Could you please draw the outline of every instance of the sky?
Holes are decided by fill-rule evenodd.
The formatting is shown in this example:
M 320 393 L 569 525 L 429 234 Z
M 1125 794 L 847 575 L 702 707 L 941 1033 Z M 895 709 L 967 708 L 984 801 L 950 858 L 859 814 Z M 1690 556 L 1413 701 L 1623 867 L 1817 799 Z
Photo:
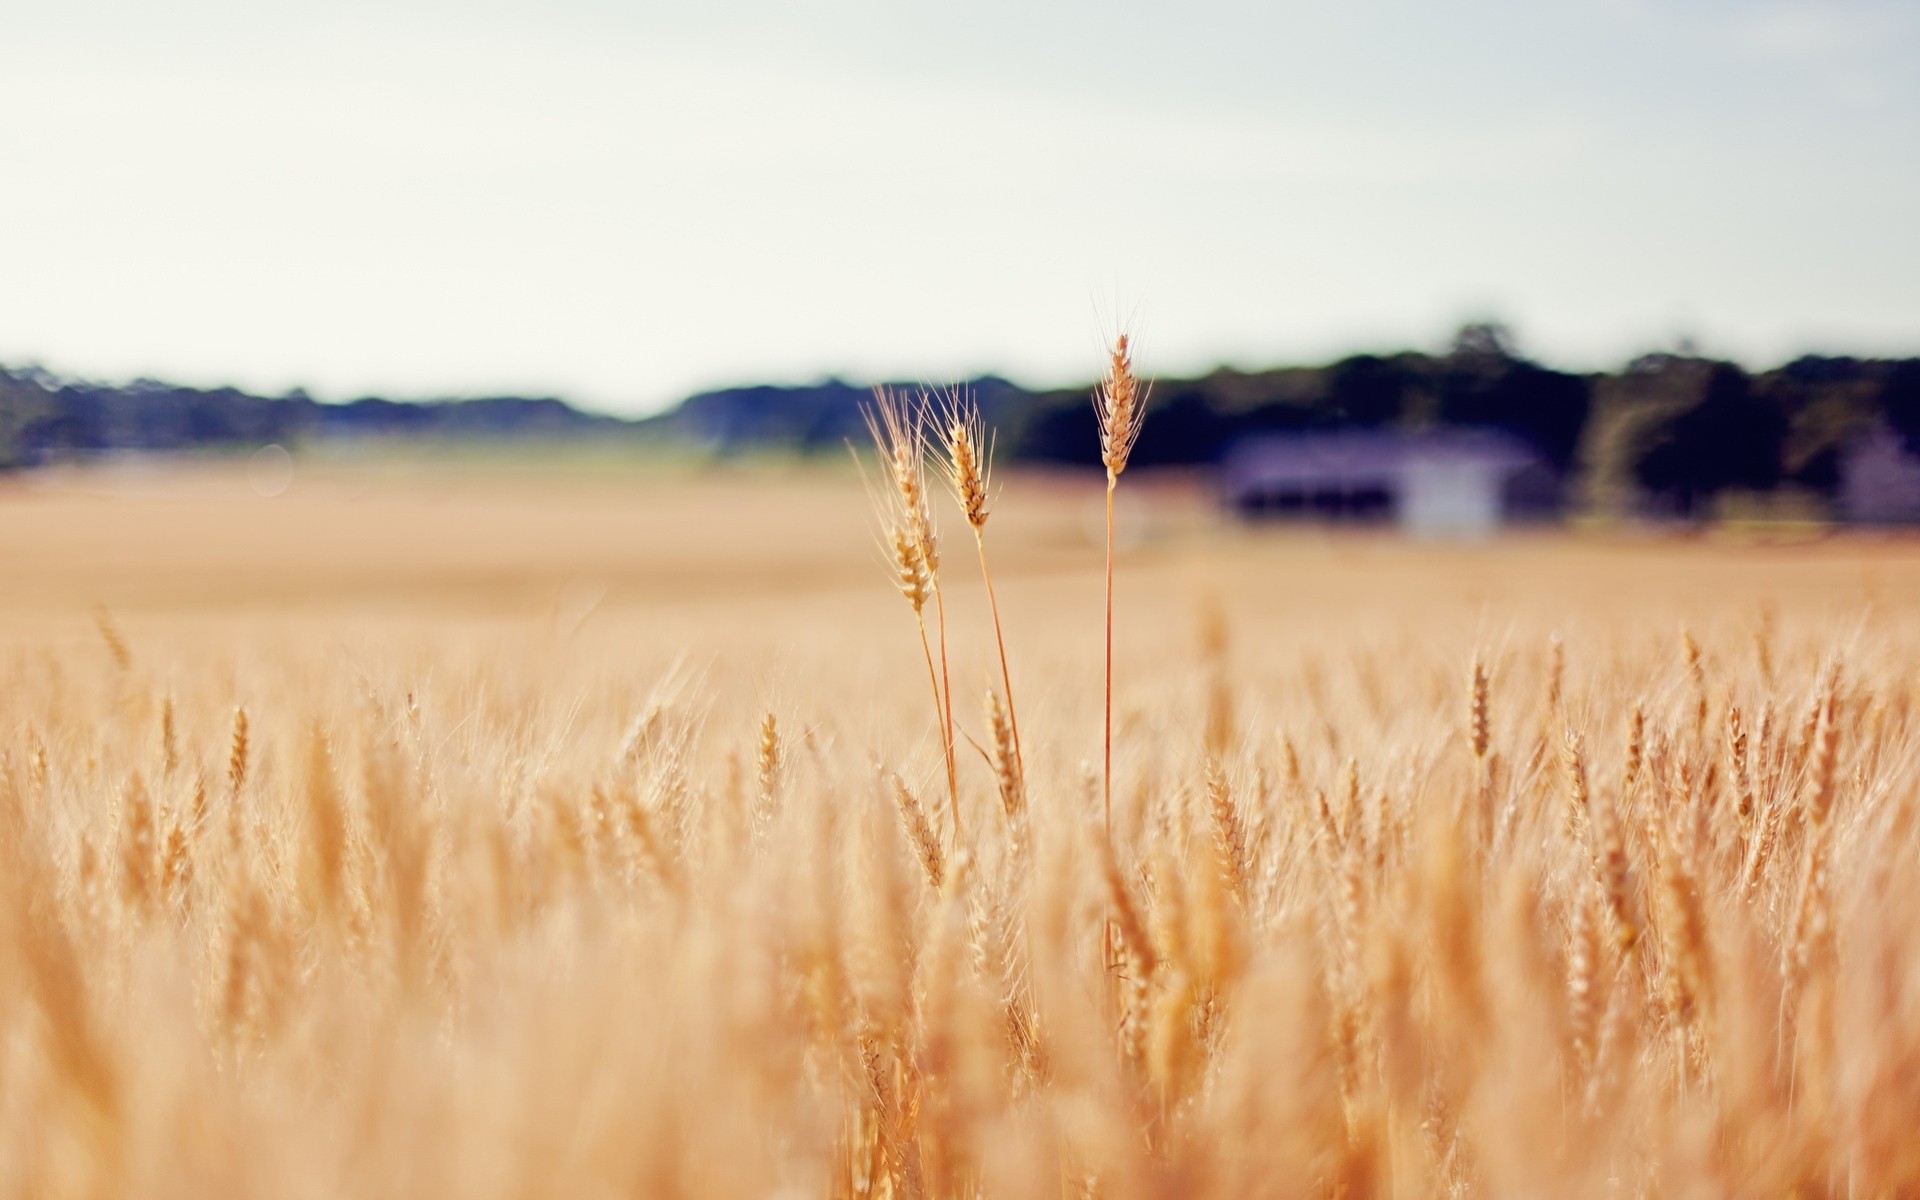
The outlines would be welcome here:
M 1597 370 L 1682 341 L 1763 368 L 1804 353 L 1920 354 L 1920 5 L 1908 0 L 1748 3 L 1725 0 L 1350 0 L 1346 3 L 793 0 L 789 3 L 442 0 L 0 0 L 0 360 L 96 379 L 154 378 L 323 397 L 557 394 L 609 411 L 648 412 L 705 387 L 826 378 L 951 380 L 992 371 L 1038 386 L 1082 382 L 1098 370 L 1102 338 L 1126 323 L 1152 375 L 1325 360 L 1355 351 L 1443 347 L 1462 321 L 1498 318 L 1543 362 Z

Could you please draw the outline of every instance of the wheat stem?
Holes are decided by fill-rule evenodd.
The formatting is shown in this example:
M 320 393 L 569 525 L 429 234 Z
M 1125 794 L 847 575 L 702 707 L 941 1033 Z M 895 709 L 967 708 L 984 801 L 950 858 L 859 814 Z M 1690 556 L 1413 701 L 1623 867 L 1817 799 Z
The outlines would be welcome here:
M 960 821 L 955 754 L 955 742 L 943 591 L 936 585 L 934 592 L 936 607 L 940 656 L 940 683 L 938 691 L 942 715 L 942 732 L 949 801 L 952 808 L 955 845 L 960 843 Z
M 1119 334 L 1109 355 L 1108 370 L 1093 394 L 1102 461 L 1106 469 L 1107 483 L 1105 502 L 1106 559 L 1105 600 L 1105 691 L 1103 744 L 1103 812 L 1107 834 L 1111 836 L 1112 740 L 1114 493 L 1140 431 L 1145 395 L 1132 371 L 1129 334 Z
M 935 705 L 936 726 L 940 724 L 944 709 L 944 698 L 941 690 L 938 671 L 935 664 L 926 623 L 923 614 L 916 610 L 916 621 Z M 954 786 L 955 777 L 952 768 L 952 751 L 951 742 L 947 741 L 945 746 L 948 769 L 949 794 L 952 822 L 953 843 L 958 846 L 960 833 L 960 822 Z
M 1113 588 L 1114 520 L 1114 493 L 1117 480 L 1109 475 L 1105 501 L 1105 529 L 1106 551 L 1105 580 L 1105 651 L 1103 745 L 1103 816 L 1105 832 L 1110 840 L 1112 833 L 1112 709 L 1113 687 Z
M 995 590 L 984 549 L 984 538 L 976 530 L 976 545 L 992 619 L 1003 685 L 1002 692 L 1006 700 L 1007 713 L 1013 746 L 1015 763 L 1024 781 L 1024 759 L 1021 751 L 1017 719 L 1010 677 L 1010 672 Z

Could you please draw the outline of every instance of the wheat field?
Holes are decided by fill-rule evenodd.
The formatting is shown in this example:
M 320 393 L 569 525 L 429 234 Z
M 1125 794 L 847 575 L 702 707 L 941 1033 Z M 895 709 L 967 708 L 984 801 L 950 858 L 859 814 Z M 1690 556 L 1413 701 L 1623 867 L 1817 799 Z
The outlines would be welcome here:
M 1103 811 L 1103 494 L 1098 480 L 1008 477 L 985 533 L 1006 638 L 1004 675 L 964 514 L 935 490 L 948 682 L 936 686 L 859 476 L 839 467 L 541 473 L 501 466 L 398 471 L 304 465 L 292 491 L 267 501 L 226 467 L 72 471 L 0 489 L 0 1193 L 28 1197 L 1896 1196 L 1920 1193 L 1920 868 L 1913 700 L 1920 669 L 1920 546 L 1855 538 L 1776 546 L 1697 537 L 1527 536 L 1462 547 L 1225 526 L 1193 482 L 1126 476 L 1116 509 L 1111 818 Z M 1019 753 L 993 715 L 1012 685 Z

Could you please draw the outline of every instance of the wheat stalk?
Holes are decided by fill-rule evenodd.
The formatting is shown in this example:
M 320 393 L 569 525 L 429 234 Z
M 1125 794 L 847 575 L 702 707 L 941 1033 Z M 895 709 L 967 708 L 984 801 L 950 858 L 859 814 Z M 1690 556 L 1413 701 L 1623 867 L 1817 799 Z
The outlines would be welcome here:
M 938 673 L 933 682 L 934 698 L 938 714 L 955 844 L 960 839 L 961 814 L 958 793 L 944 601 L 939 582 L 939 547 L 925 487 L 926 403 L 911 403 L 890 388 L 877 387 L 872 404 L 865 410 L 865 419 L 890 488 L 876 500 L 889 533 L 890 549 L 898 585 L 913 607 L 930 673 L 934 674 L 931 649 L 923 612 L 929 596 L 935 604 L 939 657 Z
M 1470 667 L 1468 724 L 1469 744 L 1474 762 L 1474 827 L 1481 838 L 1491 837 L 1493 823 L 1491 774 L 1488 759 L 1490 740 L 1489 701 L 1489 677 L 1484 661 L 1476 654 Z
M 976 550 L 990 609 L 1012 743 L 1014 768 L 1024 777 L 1025 765 L 1020 746 L 1017 716 L 997 595 L 984 546 L 984 535 L 990 512 L 992 446 L 977 404 L 969 391 L 957 387 L 944 395 L 940 416 L 945 468 L 949 483 L 975 540 Z
M 1109 355 L 1107 372 L 1093 393 L 1102 461 L 1106 470 L 1105 519 L 1105 562 L 1103 754 L 1103 818 L 1108 838 L 1112 830 L 1112 768 L 1114 497 L 1119 477 L 1123 473 L 1140 431 L 1146 394 L 1133 372 L 1129 334 L 1119 334 Z

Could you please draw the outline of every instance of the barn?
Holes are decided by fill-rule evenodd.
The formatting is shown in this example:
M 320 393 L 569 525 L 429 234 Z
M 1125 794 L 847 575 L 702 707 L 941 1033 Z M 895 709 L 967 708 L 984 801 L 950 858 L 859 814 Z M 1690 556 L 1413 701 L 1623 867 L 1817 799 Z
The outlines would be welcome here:
M 1920 459 L 1898 433 L 1884 423 L 1869 428 L 1843 448 L 1839 461 L 1838 516 L 1854 524 L 1883 525 L 1920 523 Z
M 1249 520 L 1284 520 L 1396 526 L 1410 534 L 1425 537 L 1481 537 L 1504 525 L 1552 519 L 1560 514 L 1563 488 L 1559 474 L 1524 441 L 1497 430 L 1454 429 L 1425 432 L 1361 431 L 1278 433 L 1249 436 L 1231 446 L 1222 460 L 1223 500 L 1232 511 Z

